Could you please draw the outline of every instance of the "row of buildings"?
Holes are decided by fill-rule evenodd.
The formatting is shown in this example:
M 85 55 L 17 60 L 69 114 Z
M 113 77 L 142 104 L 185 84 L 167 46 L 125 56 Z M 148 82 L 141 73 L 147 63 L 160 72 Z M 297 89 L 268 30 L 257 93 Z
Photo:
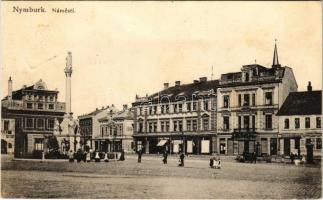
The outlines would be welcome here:
M 321 91 L 313 91 L 309 81 L 308 91 L 298 92 L 298 86 L 291 67 L 279 65 L 277 49 L 275 44 L 273 63 L 271 67 L 265 67 L 257 64 L 245 65 L 238 72 L 222 74 L 218 80 L 207 80 L 206 76 L 187 84 L 176 81 L 174 87 L 164 82 L 164 89 L 153 94 L 142 97 L 136 96 L 131 108 L 126 105 L 120 110 L 113 105 L 99 108 L 90 113 L 77 117 L 80 129 L 81 146 L 100 151 L 117 152 L 123 150 L 130 153 L 141 149 L 146 153 L 157 153 L 166 149 L 171 153 L 177 153 L 184 150 L 187 154 L 203 154 L 238 155 L 244 152 L 257 152 L 259 156 L 264 155 L 290 155 L 290 153 L 306 154 L 311 151 L 316 155 L 320 155 L 322 146 L 321 141 Z M 34 85 L 12 92 L 12 82 L 11 77 L 8 82 L 8 96 L 2 100 L 2 142 L 6 143 L 6 148 L 1 152 L 9 152 L 13 150 L 17 154 L 28 154 L 35 150 L 41 150 L 45 148 L 44 139 L 52 134 L 55 121 L 61 122 L 65 112 L 65 104 L 57 101 L 58 91 L 48 90 L 45 83 L 41 80 Z

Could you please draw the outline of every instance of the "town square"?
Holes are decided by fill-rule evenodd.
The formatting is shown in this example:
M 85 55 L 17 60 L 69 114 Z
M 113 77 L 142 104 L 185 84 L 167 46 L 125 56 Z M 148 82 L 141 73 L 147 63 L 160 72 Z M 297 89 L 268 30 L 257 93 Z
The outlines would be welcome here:
M 53 20 L 53 13 L 47 12 L 40 13 L 10 12 L 13 3 L 8 1 L 3 4 L 5 32 L 3 71 L 2 77 L 1 116 L 1 197 L 6 198 L 50 198 L 169 199 L 317 199 L 322 197 L 322 174 L 321 169 L 322 147 L 322 61 L 320 5 L 316 2 L 298 2 L 294 4 L 287 2 L 234 2 L 186 2 L 182 4 L 178 2 L 106 2 L 90 4 L 86 2 L 48 2 L 41 6 L 49 10 L 62 7 L 73 9 L 72 13 L 56 16 L 58 20 Z M 40 2 L 19 2 L 18 7 L 38 7 Z M 22 49 L 19 42 L 27 37 L 26 46 Z M 306 21 L 300 27 L 299 20 Z M 12 25 L 11 21 L 16 21 L 17 26 Z

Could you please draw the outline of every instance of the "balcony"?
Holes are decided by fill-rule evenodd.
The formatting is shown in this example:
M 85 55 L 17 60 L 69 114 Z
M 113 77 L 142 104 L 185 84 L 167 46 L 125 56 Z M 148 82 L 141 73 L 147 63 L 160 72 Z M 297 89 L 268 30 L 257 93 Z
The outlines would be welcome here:
M 234 128 L 234 133 L 255 133 L 256 131 L 256 129 L 254 128 L 236 128 L 235 130 Z

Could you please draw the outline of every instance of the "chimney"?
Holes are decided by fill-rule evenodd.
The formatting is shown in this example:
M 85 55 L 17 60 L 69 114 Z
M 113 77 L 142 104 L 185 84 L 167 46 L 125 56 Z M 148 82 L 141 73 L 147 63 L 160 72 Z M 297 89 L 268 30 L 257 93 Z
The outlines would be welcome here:
M 175 86 L 180 86 L 180 81 L 175 81 Z
M 200 80 L 200 82 L 206 82 L 207 81 L 207 77 L 201 77 Z
M 10 75 L 8 82 L 8 100 L 12 100 L 12 80 Z
M 307 91 L 309 92 L 313 91 L 312 90 L 311 82 L 310 81 L 308 82 Z
M 198 80 L 194 80 L 193 83 L 196 84 L 200 82 Z
M 169 83 L 164 83 L 164 89 L 167 89 L 169 87 Z
M 128 105 L 126 104 L 123 105 L 123 110 L 127 110 L 128 109 Z

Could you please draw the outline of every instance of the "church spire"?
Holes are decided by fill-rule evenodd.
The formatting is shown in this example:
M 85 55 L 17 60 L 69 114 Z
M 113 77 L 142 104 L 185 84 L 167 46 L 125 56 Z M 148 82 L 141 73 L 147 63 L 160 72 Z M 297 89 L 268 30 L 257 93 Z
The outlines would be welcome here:
M 275 39 L 275 45 L 273 58 L 273 62 L 272 67 L 276 66 L 280 66 L 278 57 L 277 44 L 276 45 L 277 39 Z

